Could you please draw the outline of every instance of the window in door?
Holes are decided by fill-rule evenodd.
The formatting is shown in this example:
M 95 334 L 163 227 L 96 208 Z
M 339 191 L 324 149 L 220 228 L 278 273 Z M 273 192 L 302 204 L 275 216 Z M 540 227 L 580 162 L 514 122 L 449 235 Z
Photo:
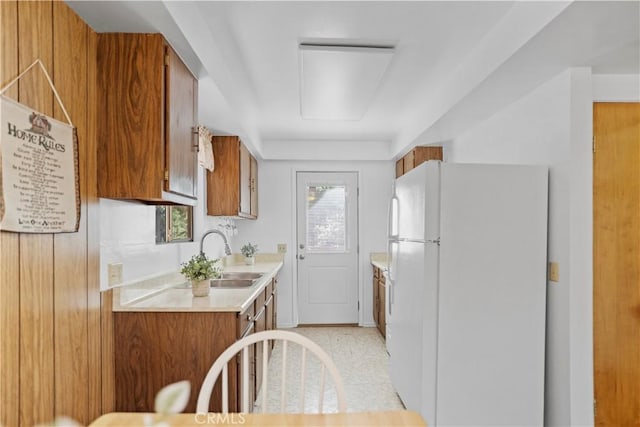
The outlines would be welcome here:
M 307 225 L 306 230 L 307 252 L 344 252 L 347 248 L 347 219 L 346 189 L 345 185 L 318 185 L 312 184 L 306 186 L 306 219 Z

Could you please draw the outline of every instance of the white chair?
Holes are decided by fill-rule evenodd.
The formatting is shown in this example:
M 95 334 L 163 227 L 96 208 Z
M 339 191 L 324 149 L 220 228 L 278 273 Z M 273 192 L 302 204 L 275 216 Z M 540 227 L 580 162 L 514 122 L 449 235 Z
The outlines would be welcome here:
M 228 385 L 228 362 L 235 356 L 242 351 L 242 382 L 241 411 L 247 413 L 249 406 L 249 386 L 248 382 L 249 352 L 249 347 L 254 344 L 263 345 L 262 358 L 262 392 L 260 409 L 263 413 L 267 407 L 268 373 L 268 349 L 270 340 L 281 341 L 282 349 L 282 367 L 280 393 L 280 412 L 285 412 L 286 404 L 286 384 L 287 346 L 290 341 L 301 346 L 300 412 L 304 412 L 305 402 L 305 376 L 307 360 L 306 355 L 307 350 L 317 357 L 321 365 L 321 374 L 318 406 L 319 412 L 323 412 L 323 407 L 326 370 L 328 370 L 336 390 L 338 412 L 346 412 L 346 401 L 344 387 L 341 377 L 332 359 L 318 344 L 303 336 L 293 332 L 278 330 L 268 330 L 249 335 L 235 342 L 222 353 L 213 364 L 206 376 L 199 393 L 196 410 L 197 413 L 207 413 L 212 392 L 221 372 L 222 374 L 222 413 L 228 413 L 229 400 Z

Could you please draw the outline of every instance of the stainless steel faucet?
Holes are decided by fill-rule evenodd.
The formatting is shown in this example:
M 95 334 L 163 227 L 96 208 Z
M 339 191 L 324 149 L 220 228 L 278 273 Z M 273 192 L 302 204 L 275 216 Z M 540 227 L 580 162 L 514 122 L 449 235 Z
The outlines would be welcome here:
M 200 241 L 200 253 L 203 254 L 203 244 L 206 237 L 211 234 L 217 234 L 221 236 L 224 242 L 224 247 L 226 256 L 227 255 L 231 255 L 231 250 L 228 244 L 228 242 L 227 238 L 225 234 L 219 230 L 215 229 L 211 229 L 213 230 L 206 231 L 203 235 Z

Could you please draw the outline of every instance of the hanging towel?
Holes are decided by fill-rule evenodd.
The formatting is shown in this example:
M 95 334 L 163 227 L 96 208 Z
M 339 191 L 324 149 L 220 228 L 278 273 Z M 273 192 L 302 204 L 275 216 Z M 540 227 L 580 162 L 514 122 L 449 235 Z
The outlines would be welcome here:
M 214 169 L 214 157 L 212 145 L 211 141 L 212 135 L 210 131 L 205 126 L 199 125 L 198 128 L 199 144 L 198 155 L 198 159 L 199 165 L 211 171 L 215 170 Z

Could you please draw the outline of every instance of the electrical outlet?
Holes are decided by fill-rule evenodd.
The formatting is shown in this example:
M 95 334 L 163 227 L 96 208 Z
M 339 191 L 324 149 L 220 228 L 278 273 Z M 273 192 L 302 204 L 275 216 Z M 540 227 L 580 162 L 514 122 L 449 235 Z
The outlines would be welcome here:
M 549 275 L 549 280 L 555 282 L 559 282 L 559 263 L 557 262 L 550 262 L 549 265 L 549 270 L 548 277 Z
M 108 266 L 108 286 L 115 286 L 123 283 L 123 267 L 122 263 L 109 263 Z
M 285 243 L 281 243 L 277 244 L 277 249 L 278 253 L 286 253 L 287 250 L 286 245 Z

